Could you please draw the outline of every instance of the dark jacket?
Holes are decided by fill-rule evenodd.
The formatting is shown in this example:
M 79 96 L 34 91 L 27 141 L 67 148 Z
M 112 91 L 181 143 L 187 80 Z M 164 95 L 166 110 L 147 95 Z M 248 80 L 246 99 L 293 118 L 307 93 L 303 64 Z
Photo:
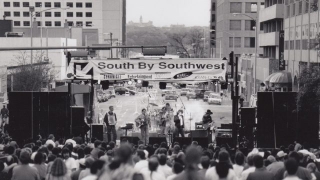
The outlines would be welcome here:
M 105 124 L 108 126 L 109 126 L 108 115 L 109 113 L 110 115 L 110 111 L 106 113 L 104 119 Z M 115 116 L 115 120 L 117 123 L 117 117 L 115 113 L 113 111 L 113 113 Z
M 182 127 L 181 124 L 181 123 L 178 115 L 175 115 L 174 118 L 174 122 L 176 127 L 179 128 L 184 128 L 184 122 L 183 123 Z M 184 117 L 182 114 L 182 118 L 183 120 L 184 121 Z
M 270 172 L 265 169 L 267 168 L 259 168 L 261 169 L 257 169 L 253 172 L 248 175 L 247 180 L 274 180 L 274 175 Z

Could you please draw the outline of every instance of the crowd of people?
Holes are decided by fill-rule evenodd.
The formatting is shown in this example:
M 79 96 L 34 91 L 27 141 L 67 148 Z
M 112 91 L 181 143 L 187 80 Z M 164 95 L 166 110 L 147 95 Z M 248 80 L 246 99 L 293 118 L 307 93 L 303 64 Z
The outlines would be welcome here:
M 279 180 L 283 179 L 288 180 L 315 180 L 320 179 L 320 173 L 317 169 L 320 167 L 319 150 L 309 149 L 296 142 L 288 147 L 280 147 L 280 149 L 273 149 L 261 150 L 255 149 L 251 150 L 245 149 L 230 149 L 226 146 L 217 147 L 210 143 L 207 147 L 202 147 L 195 141 L 189 146 L 175 142 L 172 146 L 168 146 L 164 141 L 160 144 L 144 145 L 143 141 L 139 141 L 137 145 L 131 144 L 125 140 L 118 144 L 113 141 L 107 142 L 96 140 L 92 143 L 83 143 L 79 137 L 71 139 L 56 141 L 54 135 L 49 135 L 48 139 L 40 139 L 34 142 L 20 146 L 7 135 L 3 135 L 0 139 L 0 180 L 262 180 Z

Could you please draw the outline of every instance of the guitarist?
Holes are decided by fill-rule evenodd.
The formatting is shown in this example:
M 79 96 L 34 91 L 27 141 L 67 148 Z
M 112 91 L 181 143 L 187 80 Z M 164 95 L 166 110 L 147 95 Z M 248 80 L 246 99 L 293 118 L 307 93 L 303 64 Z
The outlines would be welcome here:
M 202 119 L 203 127 L 204 129 L 208 131 L 208 135 L 211 134 L 210 128 L 213 121 L 211 115 L 214 113 L 210 112 L 212 111 L 208 109 L 206 113 L 205 114 Z
M 136 126 L 140 128 L 141 132 L 142 141 L 143 141 L 146 146 L 149 142 L 149 128 L 151 128 L 150 117 L 146 112 L 146 110 L 144 107 L 142 110 L 142 114 L 138 116 L 135 120 L 136 124 Z
M 177 114 L 174 116 L 175 130 L 173 134 L 173 137 L 178 137 L 181 133 L 181 137 L 184 137 L 184 121 L 183 110 L 178 110 Z

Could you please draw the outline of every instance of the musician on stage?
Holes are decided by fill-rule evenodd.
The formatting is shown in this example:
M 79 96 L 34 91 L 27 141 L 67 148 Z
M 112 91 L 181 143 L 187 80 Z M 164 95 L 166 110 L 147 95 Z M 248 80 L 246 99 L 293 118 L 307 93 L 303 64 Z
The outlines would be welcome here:
M 173 137 L 179 137 L 180 133 L 182 138 L 183 136 L 184 138 L 184 121 L 183 110 L 178 110 L 177 114 L 174 117 L 175 129 L 173 135 Z
M 206 113 L 205 114 L 202 119 L 203 127 L 206 131 L 207 130 L 209 134 L 211 133 L 210 130 L 211 127 L 213 122 L 211 115 L 214 113 L 210 112 L 212 111 L 208 109 Z
M 117 117 L 115 113 L 112 111 L 114 111 L 114 107 L 113 106 L 109 106 L 109 112 L 106 113 L 104 119 L 104 125 L 108 126 L 107 127 L 108 139 L 108 141 L 111 141 L 111 134 L 112 136 L 112 141 L 116 142 L 117 138 L 116 127 L 117 121 Z
M 144 107 L 142 110 L 142 114 L 138 116 L 135 120 L 136 124 L 136 126 L 140 128 L 141 132 L 142 141 L 143 141 L 146 146 L 149 142 L 149 128 L 151 128 L 150 117 L 146 112 L 146 110 Z

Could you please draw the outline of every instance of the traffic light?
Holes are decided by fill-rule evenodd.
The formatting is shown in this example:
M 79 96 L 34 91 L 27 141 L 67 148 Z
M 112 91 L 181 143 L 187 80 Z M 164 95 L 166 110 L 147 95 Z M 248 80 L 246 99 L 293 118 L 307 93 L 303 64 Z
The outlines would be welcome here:
M 70 52 L 67 52 L 67 56 L 66 54 L 68 65 L 69 65 L 71 61 L 71 57 L 72 57 Z
M 232 66 L 231 67 L 231 76 L 229 76 L 229 78 L 233 78 L 234 72 L 234 53 L 232 50 L 230 54 L 229 53 L 228 65 Z

